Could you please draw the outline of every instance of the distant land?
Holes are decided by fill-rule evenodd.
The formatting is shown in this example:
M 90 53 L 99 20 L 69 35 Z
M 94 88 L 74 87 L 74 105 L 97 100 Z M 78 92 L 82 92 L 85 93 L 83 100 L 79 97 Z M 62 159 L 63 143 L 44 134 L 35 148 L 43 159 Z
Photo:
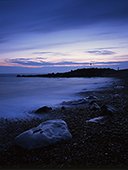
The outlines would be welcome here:
M 128 69 L 118 70 L 116 70 L 108 68 L 84 68 L 82 69 L 72 70 L 68 72 L 60 73 L 54 73 L 42 74 L 28 75 L 24 75 L 18 74 L 17 77 L 40 77 L 55 78 L 64 78 L 79 77 L 123 77 L 128 75 Z

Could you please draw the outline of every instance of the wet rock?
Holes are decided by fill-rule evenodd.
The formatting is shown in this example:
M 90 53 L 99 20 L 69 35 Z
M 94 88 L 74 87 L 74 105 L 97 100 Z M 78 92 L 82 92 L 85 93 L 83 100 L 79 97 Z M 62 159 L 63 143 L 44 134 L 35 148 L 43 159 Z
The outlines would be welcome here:
M 90 104 L 90 109 L 95 111 L 100 110 L 100 106 L 96 103 L 94 102 Z
M 68 105 L 75 105 L 84 104 L 88 101 L 84 98 L 82 99 L 71 101 L 64 102 L 61 104 Z
M 27 149 L 32 149 L 44 147 L 48 145 L 50 145 L 58 142 L 64 140 L 68 140 L 72 138 L 72 136 L 68 129 L 66 122 L 60 119 L 55 119 L 57 120 L 49 120 L 42 123 L 38 126 L 29 130 L 25 131 L 15 138 L 15 143 L 20 146 Z
M 91 95 L 85 98 L 88 100 L 95 100 L 99 99 L 95 96 Z
M 61 110 L 65 110 L 67 109 L 63 106 L 62 105 Z
M 44 106 L 40 108 L 35 111 L 35 113 L 39 113 L 37 114 L 43 113 L 47 113 L 53 110 L 52 109 L 51 107 Z
M 100 116 L 98 117 L 97 117 L 90 119 L 85 122 L 90 123 L 101 123 L 101 124 L 105 123 L 106 119 L 106 117 L 104 116 Z
M 101 107 L 101 111 L 104 115 L 113 116 L 113 114 L 117 113 L 117 111 L 113 106 L 109 105 L 104 105 Z
M 87 102 L 92 103 L 90 102 L 95 102 L 99 99 L 95 96 L 91 95 L 87 97 L 86 98 Z
M 120 98 L 120 95 L 119 94 L 115 94 L 114 93 L 113 98 Z
M 120 89 L 118 90 L 123 89 L 124 89 L 124 86 L 116 86 L 115 89 Z

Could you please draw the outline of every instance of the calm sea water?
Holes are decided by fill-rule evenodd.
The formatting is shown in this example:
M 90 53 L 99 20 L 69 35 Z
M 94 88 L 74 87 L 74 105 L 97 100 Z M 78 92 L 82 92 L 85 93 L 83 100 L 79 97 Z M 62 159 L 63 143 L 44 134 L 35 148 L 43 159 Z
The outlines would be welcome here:
M 92 90 L 110 85 L 113 81 L 113 79 L 111 78 L 18 78 L 14 75 L 1 75 L 0 78 L 0 117 L 9 118 L 21 118 L 25 117 L 29 115 L 28 112 L 29 112 L 40 107 L 45 105 L 50 106 L 56 106 L 62 102 L 65 101 L 70 100 L 79 99 L 80 97 L 77 93 L 83 90 Z

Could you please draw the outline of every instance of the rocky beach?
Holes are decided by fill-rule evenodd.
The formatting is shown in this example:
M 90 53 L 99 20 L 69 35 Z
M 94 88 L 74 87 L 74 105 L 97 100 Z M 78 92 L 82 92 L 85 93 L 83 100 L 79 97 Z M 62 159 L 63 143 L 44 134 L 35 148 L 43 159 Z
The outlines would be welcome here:
M 39 110 L 36 114 L 47 114 L 46 118 L 16 119 L 12 120 L 1 118 L 0 121 L 0 168 L 29 168 L 33 169 L 44 168 L 65 168 L 63 169 L 76 168 L 124 168 L 128 167 L 128 99 L 128 80 L 126 76 L 119 79 L 119 81 L 113 83 L 111 86 L 102 88 L 98 90 L 90 92 L 80 92 L 81 99 L 74 101 L 64 102 L 60 107 L 51 109 L 46 107 Z M 72 136 L 71 140 L 66 140 L 54 143 L 47 146 L 28 150 L 17 145 L 15 141 L 16 137 L 23 132 L 39 125 L 39 124 L 48 120 L 57 120 L 55 119 L 63 120 L 67 123 L 68 129 Z
M 0 169 L 80 169 L 106 169 L 128 169 L 128 0 L 0 0 Z

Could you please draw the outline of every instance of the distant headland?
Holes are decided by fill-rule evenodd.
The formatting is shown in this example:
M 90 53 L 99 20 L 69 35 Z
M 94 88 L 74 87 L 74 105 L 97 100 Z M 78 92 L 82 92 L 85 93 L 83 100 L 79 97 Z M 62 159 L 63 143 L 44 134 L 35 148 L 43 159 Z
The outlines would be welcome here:
M 116 70 L 108 68 L 84 68 L 82 69 L 72 70 L 68 72 L 60 73 L 54 73 L 42 74 L 28 75 L 24 75 L 18 74 L 17 77 L 39 77 L 54 78 L 64 78 L 79 77 L 122 77 L 128 75 L 128 69 L 118 70 Z

